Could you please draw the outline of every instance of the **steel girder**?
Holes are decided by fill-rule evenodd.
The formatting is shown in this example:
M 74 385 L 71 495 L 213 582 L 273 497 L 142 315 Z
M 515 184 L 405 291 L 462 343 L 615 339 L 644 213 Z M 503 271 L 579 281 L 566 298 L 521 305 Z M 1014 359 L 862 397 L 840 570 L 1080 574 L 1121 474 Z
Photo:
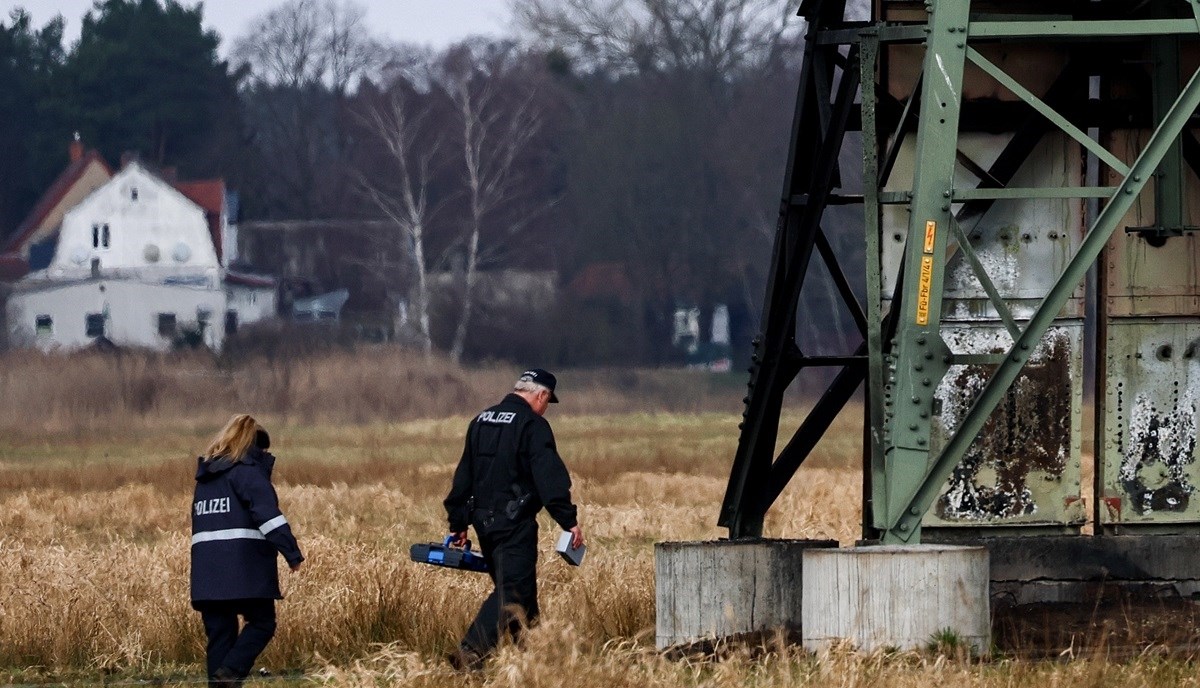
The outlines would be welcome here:
M 821 220 L 837 180 L 836 165 L 860 80 L 858 46 L 853 43 L 843 61 L 838 45 L 816 40 L 823 29 L 844 25 L 845 0 L 813 0 L 804 4 L 808 28 L 786 175 L 762 317 L 762 332 L 755 340 L 741 433 L 719 521 L 735 538 L 760 536 L 767 509 L 866 376 L 865 349 L 831 360 L 805 357 L 796 344 L 796 309 L 815 247 L 839 285 L 839 292 L 861 328 L 867 319 L 853 297 L 838 261 L 823 235 Z M 774 460 L 783 399 L 788 388 L 804 368 L 832 364 L 843 368 L 778 457 Z M 846 65 L 835 76 L 835 64 Z
M 1023 368 L 1031 352 L 1070 297 L 1141 190 L 1161 165 L 1178 171 L 1181 159 L 1196 168 L 1199 147 L 1189 133 L 1180 145 L 1180 133 L 1200 102 L 1200 84 L 1195 76 L 1173 98 L 1156 89 L 1153 118 L 1159 125 L 1135 162 L 1128 167 L 1081 130 L 1064 94 L 1085 68 L 1070 64 L 1054 87 L 1039 97 L 978 51 L 975 44 L 998 40 L 1142 39 L 1149 36 L 1195 35 L 1200 24 L 1200 8 L 1189 2 L 1193 17 L 1122 21 L 1059 18 L 971 21 L 969 0 L 940 0 L 932 5 L 926 25 L 851 24 L 842 20 L 844 4 L 831 1 L 805 3 L 809 25 L 784 193 L 763 314 L 763 332 L 757 339 L 739 444 L 719 521 L 734 538 L 760 536 L 766 511 L 864 378 L 869 376 L 864 466 L 864 537 L 878 535 L 885 542 L 919 542 L 921 520 L 952 471 Z M 874 88 L 863 89 L 860 119 L 863 129 L 868 300 L 865 341 L 855 353 L 832 360 L 843 368 L 777 458 L 773 459 L 784 393 L 802 368 L 819 363 L 804 357 L 795 345 L 796 307 L 814 246 L 838 276 L 837 258 L 822 245 L 821 218 L 836 178 L 836 152 L 855 113 L 848 108 L 847 84 L 874 83 L 880 46 L 896 42 L 925 44 L 923 75 L 897 118 L 891 149 L 877 136 L 879 102 Z M 979 217 L 993 202 L 1029 198 L 1102 198 L 1106 201 L 1079 248 L 1031 316 L 1018 324 L 991 283 L 959 224 Z M 1003 356 L 955 356 L 941 338 L 942 285 L 947 259 L 962 250 L 1015 342 Z M 969 60 L 1017 96 L 1031 116 L 987 170 L 964 157 L 957 144 L 963 111 L 963 73 Z M 1116 173 L 1121 183 L 1108 187 L 1010 188 L 1011 176 L 1048 129 L 1062 130 Z M 954 433 L 937 454 L 931 452 L 930 421 L 937 411 L 932 392 L 952 364 L 969 363 L 980 357 L 996 368 Z M 901 203 L 910 209 L 907 243 L 889 312 L 880 301 L 879 211 L 886 203 Z M 915 174 L 912 191 L 884 192 L 882 187 L 900 142 L 912 122 L 911 104 L 919 103 Z M 982 181 L 974 189 L 955 185 L 956 164 L 964 166 Z M 829 89 L 842 46 L 850 46 L 836 96 Z M 843 275 L 838 285 L 849 310 L 859 312 Z M 1171 202 L 1179 196 L 1169 187 L 1156 193 Z

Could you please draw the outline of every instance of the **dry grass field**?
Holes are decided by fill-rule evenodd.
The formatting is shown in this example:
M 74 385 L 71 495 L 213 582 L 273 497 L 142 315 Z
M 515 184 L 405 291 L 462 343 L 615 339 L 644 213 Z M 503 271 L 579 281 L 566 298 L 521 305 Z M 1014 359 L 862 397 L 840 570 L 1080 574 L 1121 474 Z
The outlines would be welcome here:
M 693 373 L 562 373 L 563 403 L 549 415 L 574 478 L 590 552 L 585 566 L 573 570 L 551 555 L 554 527 L 543 520 L 540 571 L 543 619 L 521 649 L 507 648 L 478 676 L 452 674 L 440 658 L 457 640 L 485 592 L 484 577 L 409 563 L 408 545 L 437 538 L 445 527 L 441 506 L 469 413 L 502 394 L 513 372 L 503 369 L 467 371 L 423 364 L 393 351 L 310 362 L 257 362 L 247 368 L 221 368 L 201 359 L 6 357 L 0 364 L 0 683 L 152 681 L 171 685 L 200 679 L 203 650 L 199 618 L 187 605 L 188 522 L 194 455 L 230 411 L 243 409 L 256 413 L 272 432 L 281 502 L 309 560 L 302 574 L 285 574 L 278 635 L 259 662 L 279 677 L 341 685 L 450 686 L 989 686 L 1198 686 L 1197 665 L 1185 657 L 1166 658 L 1153 649 L 1118 661 L 1099 652 L 1066 661 L 1034 661 L 1005 656 L 971 659 L 950 648 L 919 653 L 862 655 L 849 649 L 814 658 L 780 642 L 724 650 L 718 657 L 669 658 L 654 652 L 653 543 L 658 540 L 719 538 L 715 521 L 736 440 L 741 381 L 718 383 Z M 766 530 L 777 537 L 831 537 L 850 544 L 858 535 L 858 420 L 846 416 L 771 513 Z

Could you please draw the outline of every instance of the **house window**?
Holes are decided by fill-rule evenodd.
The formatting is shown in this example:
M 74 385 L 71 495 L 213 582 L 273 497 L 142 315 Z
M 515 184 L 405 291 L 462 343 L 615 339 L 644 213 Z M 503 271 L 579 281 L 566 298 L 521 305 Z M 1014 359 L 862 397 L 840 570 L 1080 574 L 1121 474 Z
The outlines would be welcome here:
M 138 189 L 135 187 L 131 188 L 130 196 L 132 201 L 138 201 Z
M 97 337 L 104 336 L 105 332 L 105 316 L 101 313 L 90 313 L 85 316 L 86 337 Z
M 106 223 L 101 226 L 100 248 L 110 248 L 110 226 Z
M 53 332 L 53 321 L 51 315 L 37 315 L 35 319 L 35 331 L 38 336 L 50 336 Z
M 238 327 L 238 314 L 236 310 L 227 310 L 225 314 L 225 332 L 227 336 L 236 334 Z
M 158 334 L 163 337 L 167 337 L 172 338 L 176 335 L 177 329 L 176 315 L 173 313 L 159 313 L 157 317 L 157 322 Z
M 100 244 L 100 226 L 97 224 L 93 224 L 92 229 L 92 242 L 93 248 L 99 248 Z

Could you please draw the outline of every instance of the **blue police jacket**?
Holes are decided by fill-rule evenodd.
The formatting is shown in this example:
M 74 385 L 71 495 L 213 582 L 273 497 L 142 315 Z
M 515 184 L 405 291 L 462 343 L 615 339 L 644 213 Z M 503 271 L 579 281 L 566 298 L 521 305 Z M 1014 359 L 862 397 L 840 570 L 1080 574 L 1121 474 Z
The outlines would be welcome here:
M 276 560 L 281 553 L 290 566 L 300 563 L 303 557 L 286 519 L 278 505 L 278 499 L 270 478 L 275 458 L 270 454 L 253 446 L 241 461 L 234 462 L 222 457 L 207 462 L 199 458 L 192 506 L 191 577 L 191 597 L 192 601 L 242 599 L 281 599 Z

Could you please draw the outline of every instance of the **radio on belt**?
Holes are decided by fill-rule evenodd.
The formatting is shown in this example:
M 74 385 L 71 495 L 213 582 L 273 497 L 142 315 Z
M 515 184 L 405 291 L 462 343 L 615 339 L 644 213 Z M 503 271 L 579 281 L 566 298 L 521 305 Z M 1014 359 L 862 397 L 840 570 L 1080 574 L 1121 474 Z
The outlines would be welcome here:
M 472 551 L 470 541 L 461 549 L 451 546 L 453 535 L 446 537 L 442 543 L 421 543 L 413 544 L 410 549 L 410 558 L 415 562 L 469 571 L 484 572 L 488 570 L 485 560 L 482 556 Z

